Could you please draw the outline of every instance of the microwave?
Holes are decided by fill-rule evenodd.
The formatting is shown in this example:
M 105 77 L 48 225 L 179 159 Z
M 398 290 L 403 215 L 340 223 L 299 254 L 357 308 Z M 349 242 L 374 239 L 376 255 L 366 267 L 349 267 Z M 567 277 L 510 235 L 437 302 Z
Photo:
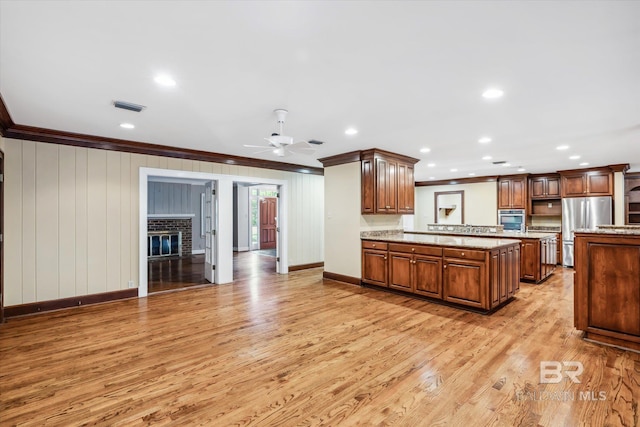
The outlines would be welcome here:
M 513 209 L 511 210 L 498 210 L 498 225 L 503 225 L 505 231 L 525 232 L 525 210 L 521 209 Z

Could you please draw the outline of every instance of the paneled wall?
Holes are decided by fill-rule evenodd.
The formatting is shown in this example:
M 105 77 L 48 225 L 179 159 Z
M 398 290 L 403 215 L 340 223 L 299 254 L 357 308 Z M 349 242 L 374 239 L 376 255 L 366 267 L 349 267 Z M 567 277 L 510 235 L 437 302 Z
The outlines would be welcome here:
M 287 180 L 289 184 L 289 265 L 323 262 L 323 228 L 324 178 L 320 176 L 188 160 L 108 151 L 9 139 L 5 139 L 5 306 L 125 289 L 129 280 L 138 281 L 138 265 L 139 167 L 148 167 Z
M 153 182 L 148 182 L 148 214 L 194 214 L 197 208 L 193 205 L 192 194 L 192 185 L 183 183 Z

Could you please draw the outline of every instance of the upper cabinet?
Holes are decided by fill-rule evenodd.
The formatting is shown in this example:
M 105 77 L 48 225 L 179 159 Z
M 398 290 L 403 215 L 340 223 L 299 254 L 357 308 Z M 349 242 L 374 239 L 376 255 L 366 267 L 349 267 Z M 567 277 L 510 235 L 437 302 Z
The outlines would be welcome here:
M 526 175 L 516 175 L 512 176 L 499 177 L 498 181 L 498 209 L 525 209 L 527 204 Z
M 561 197 L 560 184 L 560 175 L 547 175 L 545 176 L 537 176 L 529 178 L 529 194 L 531 199 L 557 199 Z
M 599 169 L 595 170 L 586 170 L 566 171 L 560 172 L 562 180 L 561 183 L 561 193 L 562 197 L 604 196 L 613 196 L 613 173 L 607 169 Z
M 415 189 L 414 166 L 418 159 L 413 158 L 376 149 L 361 151 L 361 214 L 414 214 L 414 193 Z

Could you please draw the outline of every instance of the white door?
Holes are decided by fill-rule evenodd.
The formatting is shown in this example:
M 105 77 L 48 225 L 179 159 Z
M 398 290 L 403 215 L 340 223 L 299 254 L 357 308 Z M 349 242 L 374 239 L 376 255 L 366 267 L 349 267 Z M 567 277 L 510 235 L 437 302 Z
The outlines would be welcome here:
M 204 262 L 205 273 L 204 271 L 205 279 L 211 283 L 215 283 L 215 261 L 216 233 L 215 229 L 216 207 L 216 197 L 215 192 L 216 186 L 214 181 L 210 181 L 205 184 L 205 204 L 204 208 L 205 230 L 205 264 Z

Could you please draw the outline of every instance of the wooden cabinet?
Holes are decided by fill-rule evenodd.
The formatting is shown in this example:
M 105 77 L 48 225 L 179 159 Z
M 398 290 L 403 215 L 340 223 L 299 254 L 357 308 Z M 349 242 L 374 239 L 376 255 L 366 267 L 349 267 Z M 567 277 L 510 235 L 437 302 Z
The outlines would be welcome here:
M 602 234 L 579 233 L 575 232 L 574 316 L 574 324 L 577 329 L 585 331 L 585 338 L 640 351 L 640 235 Z
M 568 171 L 560 172 L 561 176 L 561 193 L 562 197 L 604 196 L 613 196 L 613 173 L 608 169 L 594 169 L 596 170 L 576 171 Z
M 502 177 L 498 179 L 498 209 L 526 209 L 527 198 L 526 175 L 516 175 L 518 176 Z
M 520 247 L 517 243 L 491 250 L 462 249 L 418 244 L 391 243 L 364 240 L 362 244 L 362 283 L 386 287 L 474 308 L 484 311 L 488 311 L 497 307 L 513 297 L 519 288 L 520 267 L 519 262 Z
M 549 175 L 547 176 L 539 176 L 529 177 L 529 193 L 531 199 L 557 199 L 561 197 L 560 186 L 560 175 Z
M 486 308 L 487 306 L 485 289 L 487 288 L 485 269 L 487 268 L 485 261 L 445 257 L 443 266 L 444 270 L 443 279 L 443 300 L 467 306 L 479 308 Z
M 376 242 L 362 241 L 362 281 L 367 283 L 387 287 L 388 285 L 387 264 L 387 253 L 388 245 L 383 242 Z
M 538 283 L 546 279 L 555 271 L 558 255 L 557 250 L 558 244 L 555 236 L 551 236 L 543 239 L 521 238 L 520 251 L 520 272 L 522 280 Z
M 632 225 L 636 225 L 640 224 L 640 173 L 632 173 L 626 175 L 624 180 L 625 184 L 625 224 Z
M 442 266 L 442 249 L 428 246 L 397 244 L 389 244 L 389 287 L 431 297 L 438 298 L 442 298 L 442 286 L 441 282 Z
M 415 189 L 414 166 L 418 159 L 400 155 L 376 149 L 361 151 L 361 214 L 414 214 L 414 193 Z

